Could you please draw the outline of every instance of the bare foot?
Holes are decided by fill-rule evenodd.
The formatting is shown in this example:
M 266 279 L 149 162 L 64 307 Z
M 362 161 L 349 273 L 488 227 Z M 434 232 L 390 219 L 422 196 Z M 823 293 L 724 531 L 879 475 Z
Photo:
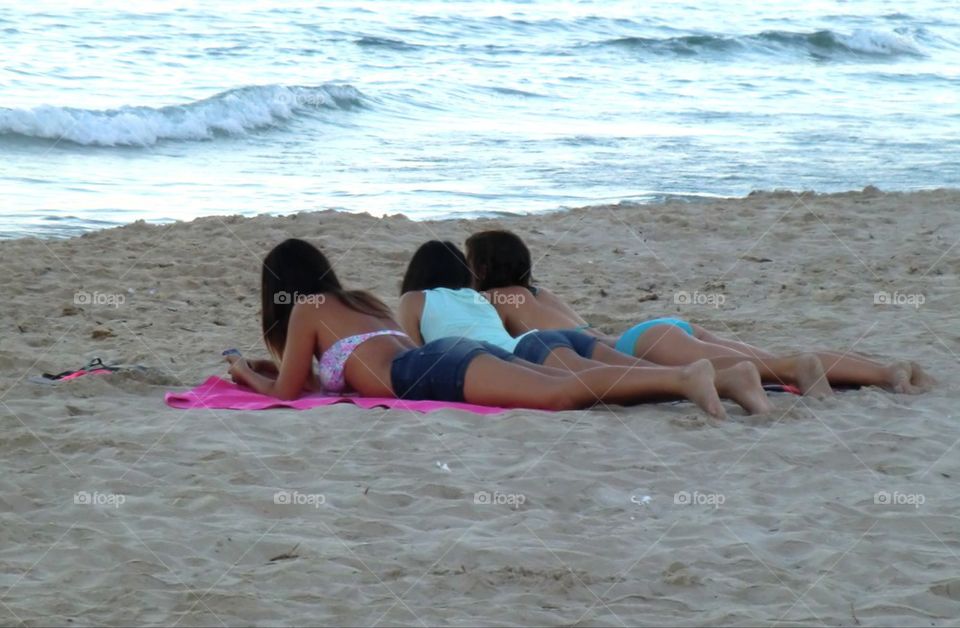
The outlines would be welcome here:
M 902 394 L 919 394 L 930 389 L 924 386 L 914 383 L 914 367 L 913 363 L 902 361 L 893 363 L 886 367 L 887 375 L 887 382 L 883 387 L 892 392 Z M 917 381 L 925 381 L 930 377 L 918 367 L 919 371 L 917 375 Z
M 796 384 L 800 389 L 802 394 L 821 399 L 831 396 L 833 392 L 821 362 L 815 354 L 804 354 L 796 357 L 794 366 Z
M 711 363 L 706 359 L 701 359 L 683 368 L 681 374 L 681 388 L 683 396 L 693 402 L 705 412 L 716 419 L 726 419 L 727 415 L 719 396 L 714 382 L 715 378 L 715 372 Z
M 754 364 L 747 362 L 742 362 L 731 367 L 717 371 L 714 382 L 720 396 L 731 399 L 740 405 L 750 414 L 759 414 L 771 411 L 773 407 L 764 391 L 759 371 Z
M 912 385 L 919 388 L 923 392 L 927 392 L 933 389 L 937 385 L 937 380 L 923 370 L 921 366 L 915 362 L 910 361 L 911 375 L 910 380 Z

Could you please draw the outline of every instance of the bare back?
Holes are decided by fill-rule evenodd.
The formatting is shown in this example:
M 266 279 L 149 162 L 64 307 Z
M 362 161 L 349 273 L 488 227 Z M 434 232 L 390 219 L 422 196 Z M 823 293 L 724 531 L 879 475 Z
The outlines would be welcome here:
M 486 292 L 490 301 L 495 307 L 509 332 L 516 336 L 531 330 L 566 329 L 589 327 L 587 323 L 568 306 L 546 290 L 540 288 L 536 296 L 527 288 L 515 286 L 511 287 L 492 289 Z
M 304 344 L 316 357 L 328 350 L 338 341 L 349 337 L 387 329 L 400 330 L 398 324 L 391 318 L 383 318 L 356 311 L 332 295 L 317 295 L 324 297 L 313 303 L 296 304 L 292 314 L 284 362 L 298 354 L 302 355 Z M 385 335 L 372 338 L 357 346 L 346 362 L 344 372 L 346 380 L 354 391 L 366 396 L 393 396 L 390 377 L 390 367 L 395 356 L 400 352 L 416 346 L 408 337 Z
M 383 318 L 359 312 L 349 307 L 336 297 L 328 294 L 317 295 L 322 298 L 322 303 L 318 304 L 316 316 L 318 345 L 321 351 L 328 349 L 331 345 L 343 338 L 386 329 L 400 330 L 400 326 L 391 318 Z

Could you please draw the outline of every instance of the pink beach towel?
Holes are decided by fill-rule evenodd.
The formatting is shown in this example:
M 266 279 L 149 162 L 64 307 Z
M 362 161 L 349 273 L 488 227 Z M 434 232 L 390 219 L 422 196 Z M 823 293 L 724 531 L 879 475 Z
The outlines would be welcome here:
M 169 392 L 165 394 L 165 401 L 169 406 L 181 409 L 196 408 L 250 410 L 259 410 L 277 407 L 299 409 L 305 409 L 345 402 L 352 403 L 362 408 L 384 407 L 394 409 L 409 410 L 424 413 L 445 409 L 463 410 L 477 414 L 497 414 L 507 410 L 503 408 L 477 405 L 465 403 L 429 401 L 411 401 L 392 398 L 379 398 L 352 396 L 335 396 L 318 393 L 307 395 L 294 400 L 286 401 L 258 393 L 216 376 L 211 376 L 203 384 L 184 392 Z

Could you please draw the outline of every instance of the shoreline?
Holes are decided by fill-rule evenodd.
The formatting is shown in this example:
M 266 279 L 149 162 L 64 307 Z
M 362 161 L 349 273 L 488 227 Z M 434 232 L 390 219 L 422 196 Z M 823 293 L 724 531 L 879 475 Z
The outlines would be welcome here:
M 906 194 L 942 191 L 956 191 L 960 188 L 942 187 L 884 191 L 871 184 L 863 188 L 836 192 L 819 192 L 812 190 L 796 190 L 781 188 L 770 190 L 754 190 L 743 196 L 729 196 L 707 193 L 681 193 L 647 192 L 613 202 L 595 202 L 588 205 L 560 206 L 553 209 L 531 212 L 491 211 L 468 215 L 453 214 L 427 217 L 407 217 L 414 222 L 439 222 L 455 220 L 470 220 L 509 219 L 513 217 L 536 216 L 546 216 L 564 212 L 614 206 L 634 206 L 661 205 L 672 202 L 705 203 L 720 201 L 736 201 L 764 195 L 825 196 L 835 196 L 868 192 L 883 194 Z M 144 224 L 162 227 L 180 223 L 188 224 L 198 220 L 233 217 L 254 218 L 259 216 L 276 217 L 332 211 L 349 215 L 370 215 L 377 218 L 386 218 L 406 215 L 402 213 L 377 215 L 362 211 L 356 211 L 334 208 L 300 210 L 289 214 L 281 212 L 266 212 L 258 214 L 212 214 L 186 219 L 163 219 L 155 220 L 139 219 L 129 222 L 89 228 L 79 227 L 65 227 L 61 231 L 76 231 L 59 235 L 39 232 L 13 236 L 14 231 L 0 232 L 0 243 L 32 238 L 55 241 L 69 239 L 96 232 L 126 227 L 135 224 Z M 104 222 L 94 218 L 82 219 L 75 216 L 65 216 L 57 220 L 90 220 L 94 222 Z M 635 198 L 644 198 L 648 200 L 630 200 Z M 55 227 L 48 227 L 48 231 L 54 231 Z
M 713 625 L 796 624 L 947 625 L 960 615 L 956 561 L 960 427 L 958 386 L 960 265 L 960 190 L 885 193 L 869 190 L 828 195 L 758 194 L 739 199 L 581 208 L 544 215 L 423 221 L 326 211 L 271 217 L 211 217 L 166 225 L 137 223 L 60 240 L 29 238 L 0 241 L 3 272 L 0 420 L 6 551 L 0 553 L 12 589 L 0 609 L 2 623 L 187 624 L 440 624 L 456 623 Z M 535 259 L 535 278 L 603 331 L 614 334 L 641 319 L 671 314 L 776 351 L 816 346 L 918 361 L 941 381 L 933 392 L 918 396 L 894 395 L 872 388 L 840 393 L 825 402 L 774 394 L 774 413 L 748 418 L 727 404 L 730 420 L 715 428 L 687 402 L 554 413 L 514 409 L 492 418 L 445 410 L 424 416 L 337 406 L 307 411 L 184 411 L 164 406 L 163 395 L 226 372 L 219 352 L 233 346 L 251 357 L 264 356 L 258 322 L 260 262 L 267 250 L 286 237 L 302 237 L 322 247 L 346 286 L 370 289 L 395 308 L 403 269 L 417 245 L 432 237 L 461 243 L 469 233 L 498 225 L 524 236 Z M 34 384 L 29 377 L 78 367 L 92 358 L 147 368 L 143 373 L 85 377 L 53 385 Z M 305 504 L 277 503 L 277 491 L 324 497 Z

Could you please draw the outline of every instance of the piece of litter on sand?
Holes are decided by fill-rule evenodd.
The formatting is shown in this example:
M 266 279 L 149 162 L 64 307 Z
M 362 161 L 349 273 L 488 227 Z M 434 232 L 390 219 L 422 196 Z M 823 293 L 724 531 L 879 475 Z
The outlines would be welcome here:
M 447 472 L 451 472 L 451 470 L 448 465 L 447 463 L 442 463 L 438 460 L 435 464 L 436 467 L 443 471 Z
M 634 495 L 630 497 L 630 501 L 635 504 L 641 505 L 645 505 L 650 503 L 652 499 L 651 496 L 647 495 L 637 496 L 639 495 Z
M 299 555 L 295 553 L 298 548 L 300 544 L 298 543 L 294 546 L 288 551 L 269 559 L 269 562 L 273 562 L 285 560 L 290 560 L 294 559 L 299 558 Z

